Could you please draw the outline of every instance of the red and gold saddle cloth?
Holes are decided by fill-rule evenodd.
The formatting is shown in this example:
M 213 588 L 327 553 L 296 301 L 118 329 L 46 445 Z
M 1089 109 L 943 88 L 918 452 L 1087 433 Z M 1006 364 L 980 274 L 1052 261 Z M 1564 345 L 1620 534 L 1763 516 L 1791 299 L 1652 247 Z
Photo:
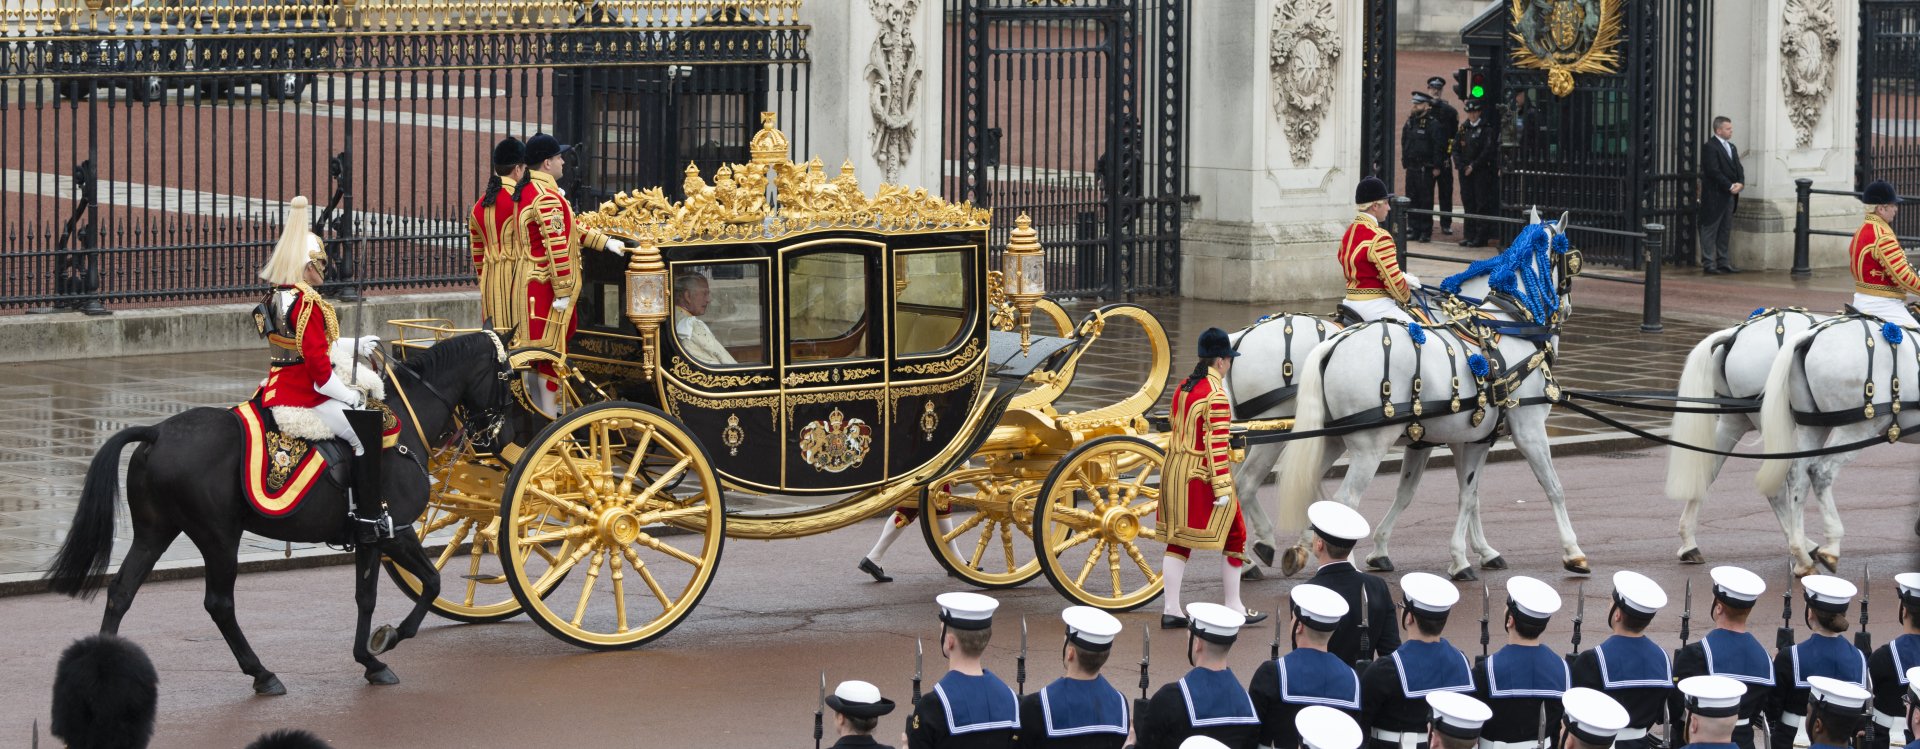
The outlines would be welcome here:
M 306 496 L 329 472 L 334 463 L 349 460 L 344 441 L 329 440 L 331 450 L 324 450 L 312 440 L 286 433 L 269 413 L 264 413 L 257 397 L 231 409 L 242 424 L 244 452 L 242 470 L 243 491 L 254 510 L 267 517 L 283 517 L 295 511 Z M 383 412 L 382 448 L 390 448 L 397 442 L 400 426 L 394 413 L 378 400 L 371 404 Z M 332 479 L 337 486 L 344 486 L 348 478 L 343 470 L 335 470 Z

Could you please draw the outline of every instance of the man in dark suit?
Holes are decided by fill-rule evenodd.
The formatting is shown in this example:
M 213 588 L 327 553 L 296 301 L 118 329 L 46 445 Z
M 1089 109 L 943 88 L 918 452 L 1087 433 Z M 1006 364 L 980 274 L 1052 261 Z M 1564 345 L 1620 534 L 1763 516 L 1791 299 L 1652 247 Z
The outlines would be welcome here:
M 1327 650 L 1351 666 L 1359 661 L 1390 655 L 1399 645 L 1397 609 L 1386 581 L 1377 576 L 1359 571 L 1348 559 L 1356 543 L 1370 533 L 1370 526 L 1355 510 L 1337 502 L 1321 501 L 1310 506 L 1308 512 L 1309 525 L 1315 534 L 1313 550 L 1320 567 L 1309 583 L 1332 589 L 1348 602 L 1349 609 L 1329 639 Z M 1361 652 L 1362 604 L 1366 605 L 1367 652 Z
M 1702 180 L 1700 201 L 1701 209 L 1701 264 L 1705 274 L 1738 273 L 1739 269 L 1731 265 L 1728 244 L 1732 219 L 1745 178 L 1737 148 L 1730 141 L 1733 131 L 1731 120 L 1725 117 L 1716 117 L 1713 121 L 1714 136 L 1704 144 L 1701 155 Z

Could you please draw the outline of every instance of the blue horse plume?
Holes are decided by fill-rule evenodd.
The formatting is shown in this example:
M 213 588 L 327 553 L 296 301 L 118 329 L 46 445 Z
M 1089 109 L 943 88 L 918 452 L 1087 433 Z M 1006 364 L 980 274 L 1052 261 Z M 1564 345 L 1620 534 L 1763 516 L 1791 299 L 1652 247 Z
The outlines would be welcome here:
M 1560 301 L 1553 278 L 1553 256 L 1567 252 L 1570 244 L 1564 233 L 1548 234 L 1547 228 L 1556 225 L 1557 220 L 1526 225 L 1502 254 L 1471 263 L 1463 272 L 1448 277 L 1442 281 L 1441 288 L 1450 293 L 1458 294 L 1464 282 L 1485 275 L 1490 289 L 1515 297 L 1536 322 L 1544 322 L 1559 310 Z

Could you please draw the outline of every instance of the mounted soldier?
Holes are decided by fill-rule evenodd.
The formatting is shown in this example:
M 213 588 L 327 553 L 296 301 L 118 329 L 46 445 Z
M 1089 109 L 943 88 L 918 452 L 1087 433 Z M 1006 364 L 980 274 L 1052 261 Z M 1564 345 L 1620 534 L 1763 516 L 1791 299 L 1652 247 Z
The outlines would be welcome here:
M 1891 223 L 1897 215 L 1902 201 L 1891 184 L 1877 179 L 1863 190 L 1862 201 L 1868 208 L 1862 227 L 1856 232 L 1850 246 L 1850 266 L 1855 282 L 1855 292 L 1852 303 L 1855 310 L 1910 328 L 1920 328 L 1906 306 L 1907 295 L 1920 294 L 1920 277 L 1908 263 Z
M 528 252 L 525 228 L 519 220 L 519 207 L 513 192 L 526 173 L 524 143 L 509 136 L 497 143 L 492 152 L 492 172 L 469 216 L 469 234 L 472 260 L 481 291 L 483 324 L 492 329 L 517 329 L 524 321 L 524 306 L 520 301 L 524 279 L 520 278 Z
M 338 317 L 332 305 L 313 288 L 323 279 L 327 260 L 321 240 L 309 231 L 307 198 L 295 196 L 287 224 L 269 262 L 257 275 L 275 286 L 254 315 L 270 346 L 270 371 L 261 388 L 261 403 L 283 427 L 304 419 L 317 419 L 327 430 L 350 445 L 355 457 L 350 518 L 357 543 L 370 544 L 393 536 L 393 523 L 380 496 L 380 460 L 359 460 L 371 445 L 377 455 L 382 443 L 382 420 L 377 411 L 367 411 L 367 395 L 335 374 L 335 357 L 350 360 L 343 368 L 352 373 L 354 348 L 364 357 L 378 346 L 378 338 L 347 339 L 338 352 L 335 345 L 341 342 Z
M 1181 613 L 1181 583 L 1193 549 L 1218 549 L 1222 551 L 1223 604 L 1253 623 L 1265 620 L 1266 614 L 1246 609 L 1240 597 L 1241 567 L 1246 561 L 1246 536 L 1233 481 L 1229 441 L 1232 408 L 1223 380 L 1237 354 L 1224 330 L 1211 327 L 1201 334 L 1198 344 L 1199 361 L 1191 375 L 1177 386 L 1171 400 L 1172 425 L 1164 474 L 1168 492 L 1161 505 L 1171 534 L 1163 560 L 1164 598 L 1161 626 L 1164 630 L 1188 626 Z
M 1390 194 L 1383 181 L 1373 176 L 1361 180 L 1356 189 L 1355 201 L 1358 214 L 1343 236 L 1338 255 L 1347 284 L 1344 305 L 1364 322 L 1385 318 L 1409 323 L 1413 320 L 1403 307 L 1411 298 L 1411 289 L 1420 286 L 1419 279 L 1402 271 L 1398 265 L 1397 247 L 1393 238 L 1380 223 L 1388 217 Z
M 1673 678 L 1683 681 L 1708 675 L 1728 678 L 1744 685 L 1746 690 L 1729 740 L 1743 749 L 1754 749 L 1753 720 L 1758 717 L 1775 683 L 1770 659 L 1765 649 L 1748 630 L 1748 618 L 1759 597 L 1766 592 L 1766 584 L 1757 574 L 1742 568 L 1721 565 L 1711 570 L 1715 594 L 1708 614 L 1716 626 L 1697 642 L 1687 644 L 1674 654 Z
M 531 266 L 525 283 L 526 333 L 518 342 L 564 353 L 566 340 L 572 335 L 575 323 L 571 307 L 579 292 L 578 247 L 606 251 L 624 256 L 625 250 L 620 241 L 575 223 L 575 212 L 557 181 L 564 171 L 566 155 L 573 150 L 548 134 L 537 134 L 527 141 L 525 158 L 529 170 L 515 192 L 520 224 L 526 229 L 529 244 L 528 253 Z M 557 416 L 559 382 L 551 364 L 543 362 L 537 366 L 537 381 L 529 383 L 529 392 L 538 408 L 549 416 Z
M 1488 704 L 1491 714 L 1481 736 L 1481 749 L 1530 749 L 1539 745 L 1546 727 L 1560 720 L 1560 698 L 1571 685 L 1566 660 L 1539 641 L 1551 618 L 1562 606 L 1561 597 L 1551 586 L 1533 577 L 1515 576 L 1507 581 L 1507 609 L 1504 625 L 1510 642 L 1475 667 L 1475 696 Z

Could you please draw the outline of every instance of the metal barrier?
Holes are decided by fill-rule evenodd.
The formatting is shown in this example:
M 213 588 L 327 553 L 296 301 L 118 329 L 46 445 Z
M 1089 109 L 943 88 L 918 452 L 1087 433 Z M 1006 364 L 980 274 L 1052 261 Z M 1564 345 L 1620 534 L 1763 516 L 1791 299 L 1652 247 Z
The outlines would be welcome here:
M 1857 191 L 1822 189 L 1814 189 L 1812 179 L 1802 178 L 1795 180 L 1796 190 L 1796 210 L 1794 234 L 1793 264 L 1790 273 L 1793 278 L 1806 278 L 1811 276 L 1810 259 L 1810 239 L 1813 235 L 1852 238 L 1856 232 L 1847 231 L 1811 229 L 1810 224 L 1810 203 L 1812 195 L 1846 196 L 1859 200 L 1862 194 Z M 1904 245 L 1913 245 L 1920 242 L 1920 237 L 1898 236 L 1898 240 Z M 1913 202 L 1920 199 L 1909 196 L 1900 196 L 1902 202 Z
M 1578 235 L 1616 238 L 1635 244 L 1644 264 L 1645 272 L 1642 278 L 1586 273 L 1580 273 L 1579 278 L 1643 286 L 1641 331 L 1649 333 L 1663 332 L 1661 304 L 1662 286 L 1662 270 L 1667 227 L 1656 223 L 1648 223 L 1638 233 L 1575 224 L 1565 228 L 1570 239 Z M 1465 221 L 1470 220 L 1524 226 L 1528 220 L 1515 218 L 1411 208 L 1411 199 L 1398 195 L 1391 200 L 1388 226 L 1399 252 L 1398 260 L 1404 269 L 1408 258 L 1467 264 L 1473 261 L 1454 257 L 1409 252 L 1406 239 L 1408 216 L 1438 217 L 1445 216 Z

